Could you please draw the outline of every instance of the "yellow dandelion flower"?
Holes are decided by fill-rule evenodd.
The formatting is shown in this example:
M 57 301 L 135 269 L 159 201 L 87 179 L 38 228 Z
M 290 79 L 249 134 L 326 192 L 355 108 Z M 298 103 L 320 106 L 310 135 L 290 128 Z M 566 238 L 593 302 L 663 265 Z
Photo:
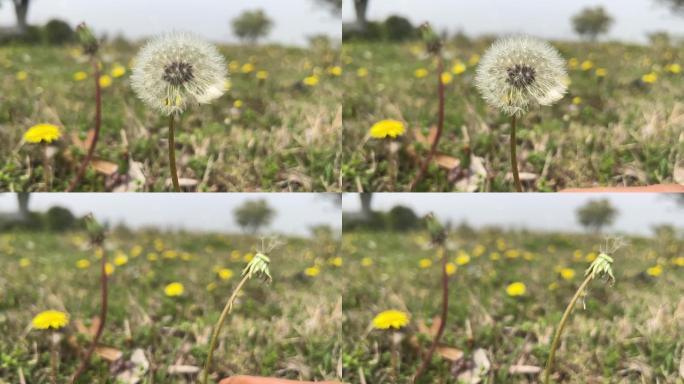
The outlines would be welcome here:
M 174 282 L 169 284 L 164 288 L 164 292 L 166 296 L 170 297 L 174 297 L 181 296 L 184 292 L 184 288 L 183 284 L 176 282 Z
M 17 80 L 22 81 L 26 80 L 28 77 L 28 73 L 25 71 L 18 71 L 16 75 Z
M 595 72 L 595 75 L 598 77 L 605 77 L 607 74 L 607 70 L 604 68 L 597 68 Z
M 365 267 L 368 267 L 373 265 L 373 260 L 369 257 L 364 257 L 361 261 L 361 265 Z
M 239 109 L 243 107 L 243 101 L 239 99 L 238 99 L 234 101 L 233 106 L 234 108 Z
M 108 276 L 112 275 L 114 273 L 115 269 L 114 265 L 113 265 L 110 263 L 106 263 L 105 266 L 105 274 Z
M 247 263 L 251 262 L 254 257 L 254 254 L 252 253 L 246 253 L 243 257 L 243 261 Z
M 124 76 L 126 73 L 127 72 L 125 67 L 117 64 L 118 65 L 115 65 L 111 72 L 111 76 L 115 78 L 119 78 Z
M 507 247 L 506 242 L 502 239 L 497 239 L 497 249 L 500 251 L 504 251 Z
M 338 66 L 334 66 L 327 69 L 327 73 L 330 75 L 337 77 L 341 76 L 343 74 L 343 70 L 342 67 Z
M 593 262 L 597 257 L 597 254 L 594 252 L 589 252 L 585 257 L 585 261 L 589 263 Z
M 232 88 L 232 81 L 230 79 L 226 79 L 224 82 L 224 90 L 226 91 L 230 91 Z
M 579 96 L 575 96 L 572 100 L 572 104 L 576 105 L 580 105 L 582 102 L 582 98 Z
M 496 261 L 500 260 L 501 256 L 498 252 L 491 252 L 489 256 L 490 260 L 495 261 Z
M 681 73 L 681 68 L 680 64 L 674 63 L 672 64 L 667 65 L 666 70 L 671 73 L 673 74 L 677 74 Z
M 178 252 L 174 250 L 167 250 L 163 252 L 163 257 L 166 259 L 176 259 L 178 256 Z
M 467 66 L 463 63 L 459 61 L 453 66 L 452 71 L 454 74 L 459 75 L 463 74 L 467 70 Z
M 59 139 L 61 135 L 60 129 L 56 126 L 51 124 L 39 124 L 31 127 L 25 132 L 24 137 L 24 141 L 31 143 L 36 143 L 45 142 L 50 143 L 55 140 Z
M 451 275 L 455 274 L 457 270 L 457 266 L 453 263 L 449 262 L 448 264 L 447 262 L 446 269 L 447 275 L 451 276 Z
M 460 266 L 462 266 L 468 264 L 470 261 L 470 256 L 464 252 L 462 251 L 461 250 L 455 260 L 456 264 Z
M 250 63 L 245 63 L 241 68 L 241 72 L 244 74 L 248 74 L 254 71 L 255 69 L 254 65 Z
M 505 252 L 505 257 L 509 259 L 517 259 L 519 256 L 520 258 L 520 251 L 519 251 L 515 249 L 510 249 Z
M 233 272 L 231 269 L 227 268 L 220 268 L 217 273 L 220 279 L 225 281 L 231 279 L 233 276 Z
M 524 283 L 520 282 L 516 282 L 509 284 L 506 289 L 506 293 L 510 296 L 512 297 L 516 297 L 525 295 L 526 291 L 526 286 Z
M 139 257 L 142 253 L 143 249 L 143 247 L 139 245 L 135 245 L 130 251 L 131 257 L 135 258 Z
M 95 255 L 96 259 L 100 260 L 103 257 L 104 253 L 103 249 L 99 247 L 95 249 Z
M 128 257 L 124 254 L 119 254 L 115 256 L 114 261 L 114 265 L 118 266 L 122 266 L 128 263 Z
M 395 138 L 404 134 L 405 130 L 405 126 L 401 121 L 388 119 L 377 122 L 373 125 L 370 130 L 370 136 L 377 139 L 382 139 L 388 137 Z
M 414 76 L 417 78 L 423 78 L 427 77 L 429 73 L 427 69 L 423 68 L 419 68 L 414 71 Z
M 303 81 L 304 84 L 310 87 L 313 87 L 318 85 L 320 80 L 319 81 L 319 77 L 316 75 L 311 75 L 313 76 L 306 77 Z
M 111 86 L 112 84 L 112 78 L 108 75 L 101 75 L 99 79 L 99 83 L 101 88 L 107 88 Z
M 425 269 L 431 267 L 433 261 L 427 258 L 424 258 L 419 260 L 419 267 L 423 269 Z
M 218 286 L 215 282 L 211 282 L 206 286 L 206 290 L 209 292 L 211 292 L 215 290 Z
M 86 79 L 87 79 L 88 75 L 86 72 L 82 71 L 79 71 L 73 74 L 73 80 L 76 81 L 82 81 Z
M 656 277 L 660 276 L 663 272 L 663 270 L 661 266 L 659 265 L 655 265 L 655 266 L 648 268 L 647 271 L 646 271 L 649 276 Z
M 653 72 L 650 72 L 650 73 L 643 75 L 641 79 L 643 83 L 651 84 L 655 83 L 658 79 L 658 77 L 657 73 Z
M 673 264 L 680 267 L 684 267 L 684 257 L 680 257 L 675 257 L 672 261 Z
M 231 72 L 233 73 L 238 71 L 240 68 L 240 63 L 237 61 L 231 61 L 228 66 L 230 71 Z
M 382 330 L 393 328 L 394 329 L 399 329 L 408 325 L 409 321 L 409 317 L 407 313 L 401 311 L 395 310 L 388 310 L 382 312 L 375 316 L 372 322 L 374 328 Z
M 63 312 L 54 310 L 49 310 L 41 312 L 32 319 L 32 328 L 42 330 L 51 329 L 60 329 L 66 326 L 69 322 L 69 315 Z
M 580 261 L 582 258 L 583 254 L 581 250 L 575 250 L 573 254 L 573 260 L 576 261 Z
M 548 285 L 548 289 L 551 291 L 558 289 L 560 286 L 557 282 L 553 282 Z
M 261 70 L 256 73 L 256 78 L 263 81 L 268 79 L 269 75 L 269 72 L 264 70 Z
M 357 76 L 361 78 L 364 78 L 368 76 L 369 75 L 369 71 L 367 68 L 363 67 L 362 67 L 357 70 Z
M 468 61 L 468 63 L 470 66 L 474 66 L 478 64 L 480 60 L 480 55 L 476 54 L 472 54 L 474 55 L 471 55 Z
M 164 247 L 164 244 L 162 240 L 160 239 L 155 239 L 154 242 L 154 247 L 157 252 L 159 252 L 163 251 Z
M 86 259 L 81 259 L 76 262 L 76 267 L 79 269 L 86 269 L 90 267 L 90 261 Z
M 446 85 L 450 84 L 453 80 L 453 76 L 449 73 L 448 72 L 444 72 L 443 74 L 442 72 L 441 79 L 442 83 Z
M 31 260 L 27 258 L 21 258 L 19 261 L 19 266 L 23 268 L 26 268 L 30 266 L 31 264 Z
M 304 270 L 305 275 L 309 276 L 310 277 L 315 277 L 319 275 L 320 273 L 320 268 L 316 266 L 311 266 L 313 267 L 309 267 Z
M 158 254 L 153 252 L 149 252 L 146 257 L 148 261 L 149 261 L 153 262 L 158 260 Z
M 572 58 L 568 60 L 568 67 L 571 69 L 576 69 L 579 65 L 579 60 L 576 58 Z
M 486 251 L 486 247 L 482 245 L 479 244 L 475 246 L 472 251 L 473 256 L 478 257 L 482 256 L 485 252 Z
M 342 257 L 333 257 L 329 262 L 332 266 L 339 267 L 340 267 L 343 265 L 343 261 Z
M 581 69 L 584 71 L 588 71 L 592 69 L 594 67 L 594 63 L 590 60 L 584 60 L 581 65 Z
M 575 276 L 576 274 L 574 270 L 570 268 L 561 268 L 559 271 L 561 278 L 567 281 L 568 281 L 572 280 Z
M 240 251 L 236 250 L 233 250 L 231 253 L 230 258 L 232 261 L 236 261 L 240 260 L 241 256 L 241 255 Z

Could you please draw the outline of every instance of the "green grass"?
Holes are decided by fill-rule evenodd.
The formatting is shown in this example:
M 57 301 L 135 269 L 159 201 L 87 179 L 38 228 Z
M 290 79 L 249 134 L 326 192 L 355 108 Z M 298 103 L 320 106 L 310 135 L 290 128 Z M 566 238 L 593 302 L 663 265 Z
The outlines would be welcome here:
M 470 262 L 459 267 L 450 280 L 450 300 L 448 321 L 442 343 L 463 352 L 463 358 L 457 362 L 448 361 L 437 354 L 421 383 L 459 383 L 456 376 L 469 368 L 476 350 L 483 351 L 492 368 L 482 376 L 483 383 L 540 383 L 539 376 L 508 373 L 512 365 L 544 367 L 553 333 L 567 304 L 582 280 L 589 252 L 597 251 L 603 240 L 593 236 L 523 232 L 482 231 L 450 235 L 448 257 L 452 263 L 462 250 L 470 256 Z M 631 244 L 616 252 L 614 266 L 617 282 L 611 287 L 601 281 L 592 282 L 587 296 L 579 302 L 566 328 L 555 366 L 561 383 L 631 383 L 678 382 L 682 348 L 684 269 L 673 264 L 674 258 L 684 255 L 684 241 L 628 237 Z M 429 347 L 431 337 L 419 329 L 422 322 L 428 328 L 441 309 L 441 265 L 434 249 L 428 247 L 426 234 L 344 233 L 342 252 L 349 283 L 344 293 L 344 378 L 351 383 L 406 383 L 419 367 L 421 352 Z M 387 309 L 398 309 L 411 314 L 411 323 L 399 333 L 404 337 L 397 347 L 399 361 L 395 372 L 391 363 L 391 332 L 371 329 L 371 321 L 376 314 Z M 513 282 L 524 282 L 528 292 L 523 297 L 508 297 L 506 287 Z M 573 280 L 564 280 L 556 270 L 562 266 L 576 271 Z M 657 277 L 649 276 L 647 269 L 658 264 L 662 265 L 663 273 Z M 426 269 L 418 268 L 421 258 L 433 260 L 432 266 Z M 365 268 L 361 263 L 363 257 L 372 258 L 373 265 Z M 505 256 L 508 250 L 518 250 L 516 259 Z M 501 259 L 492 261 L 490 254 L 497 251 Z M 479 245 L 483 247 L 480 257 L 473 249 Z
M 187 383 L 194 375 L 169 374 L 169 367 L 175 365 L 204 366 L 210 333 L 245 264 L 244 258 L 258 241 L 250 237 L 204 234 L 141 232 L 113 235 L 106 243 L 112 261 L 119 252 L 128 256 L 128 263 L 117 267 L 110 279 L 110 297 L 109 316 L 101 344 L 122 351 L 123 358 L 111 364 L 97 357 L 79 383 L 114 383 L 116 375 L 124 370 L 133 350 L 143 349 L 151 369 L 144 375 L 142 383 Z M 335 243 L 325 238 L 311 240 L 288 238 L 287 244 L 271 253 L 273 282 L 269 287 L 257 279 L 247 283 L 223 329 L 213 364 L 213 372 L 225 376 L 238 373 L 264 375 L 301 379 L 332 379 L 338 376 L 342 302 L 336 268 L 329 263 L 337 249 Z M 76 326 L 79 321 L 88 326 L 99 313 L 99 265 L 94 252 L 84 241 L 84 233 L 64 234 L 15 233 L 0 235 L 0 382 L 17 382 L 20 370 L 28 383 L 45 383 L 49 381 L 49 334 L 44 331 L 30 330 L 32 316 L 46 309 L 66 310 L 72 317 L 59 346 L 59 383 L 67 382 L 79 362 L 77 353 L 89 345 L 90 336 L 79 334 Z M 181 282 L 186 290 L 182 297 L 172 298 L 164 296 L 164 287 L 171 282 Z M 223 282 L 214 271 L 216 267 L 230 268 L 235 275 Z M 305 268 L 320 263 L 321 274 L 313 278 L 303 275 Z M 92 260 L 89 269 L 77 269 L 76 262 L 80 259 Z M 160 256 L 156 262 L 148 260 L 149 252 Z M 21 267 L 22 258 L 30 260 L 30 266 Z M 132 249 L 137 246 L 141 247 L 139 257 Z M 215 289 L 210 293 L 206 287 L 214 283 Z
M 566 59 L 589 60 L 594 64 L 590 70 L 568 69 L 571 82 L 568 95 L 552 107 L 534 108 L 518 122 L 518 153 L 520 173 L 527 173 L 526 190 L 553 191 L 569 187 L 644 185 L 673 182 L 676 165 L 684 162 L 684 140 L 682 136 L 684 73 L 674 74 L 666 70 L 667 64 L 684 62 L 684 47 L 650 47 L 617 44 L 553 43 Z M 418 42 L 401 44 L 377 43 L 344 43 L 342 60 L 345 64 L 344 95 L 343 189 L 349 191 L 402 191 L 407 189 L 427 151 L 427 144 L 416 139 L 419 134 L 426 136 L 437 123 L 437 84 L 435 63 Z M 490 41 L 475 41 L 468 43 L 448 43 L 445 48 L 446 66 L 450 73 L 455 63 L 461 61 L 467 65 L 467 71 L 454 77 L 446 92 L 446 121 L 438 152 L 451 159 L 448 171 L 433 164 L 417 191 L 452 191 L 456 190 L 513 191 L 508 146 L 510 123 L 508 118 L 485 104 L 473 84 L 476 66 L 469 62 L 474 55 L 482 55 Z M 369 138 L 368 132 L 374 123 L 384 119 L 397 119 L 406 122 L 407 132 L 399 142 L 399 149 L 393 161 L 387 142 Z M 653 85 L 641 82 L 642 76 L 653 71 L 659 77 Z M 419 79 L 413 75 L 418 68 L 428 69 L 428 77 Z M 607 74 L 602 80 L 595 75 L 596 68 L 606 68 Z M 367 68 L 368 76 L 359 80 L 358 68 Z M 483 171 L 487 174 L 480 178 L 467 176 Z M 455 168 L 453 160 L 460 161 Z M 397 176 L 391 176 L 395 167 Z
M 197 184 L 187 189 L 201 191 L 339 191 L 339 148 L 341 129 L 341 79 L 329 74 L 328 68 L 338 65 L 339 52 L 324 46 L 304 49 L 275 46 L 225 46 L 219 48 L 231 66 L 231 90 L 210 106 L 193 107 L 182 115 L 176 134 L 179 177 L 193 180 Z M 17 46 L 0 48 L 0 64 L 3 74 L 0 84 L 4 91 L 0 97 L 0 158 L 0 189 L 19 191 L 64 191 L 75 174 L 86 150 L 77 143 L 84 140 L 94 121 L 94 87 L 92 77 L 79 82 L 72 78 L 77 71 L 91 72 L 89 62 L 72 47 L 62 48 Z M 104 90 L 102 134 L 95 156 L 98 160 L 119 166 L 116 172 L 101 173 L 90 167 L 78 190 L 85 191 L 135 190 L 140 191 L 166 191 L 171 190 L 167 149 L 167 119 L 144 106 L 136 97 L 129 84 L 130 68 L 124 77 L 114 79 L 113 84 Z M 43 182 L 43 159 L 41 146 L 22 143 L 22 135 L 32 125 L 45 122 L 62 127 L 63 136 L 52 149 L 53 183 L 48 189 Z M 101 53 L 103 72 L 109 74 L 115 65 L 129 66 L 139 47 L 123 44 L 104 45 Z M 302 80 L 314 73 L 319 74 L 320 82 L 315 88 L 303 85 Z M 270 78 L 262 82 L 256 79 L 256 71 L 267 70 Z M 252 63 L 255 71 L 243 74 L 242 65 Z M 21 70 L 28 75 L 23 81 L 16 77 Z M 233 107 L 238 99 L 242 104 L 240 108 Z

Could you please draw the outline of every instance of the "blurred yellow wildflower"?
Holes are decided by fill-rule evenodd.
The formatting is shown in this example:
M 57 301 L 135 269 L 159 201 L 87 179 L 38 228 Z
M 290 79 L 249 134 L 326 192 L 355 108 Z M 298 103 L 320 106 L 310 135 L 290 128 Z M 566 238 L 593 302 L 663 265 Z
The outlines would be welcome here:
M 18 71 L 16 75 L 17 80 L 22 81 L 26 80 L 28 77 L 28 73 L 25 71 Z
M 114 265 L 118 266 L 122 266 L 128 263 L 128 257 L 124 254 L 118 254 L 114 259 Z
M 225 281 L 231 279 L 233 275 L 233 271 L 231 269 L 227 268 L 220 268 L 217 273 L 220 279 Z
M 341 267 L 343 264 L 343 259 L 340 257 L 333 257 L 329 262 L 332 266 L 339 267 Z
M 343 70 L 342 67 L 338 66 L 334 66 L 327 69 L 327 73 L 330 75 L 337 77 L 341 76 L 343 74 Z
M 135 258 L 138 257 L 142 254 L 143 248 L 143 247 L 139 245 L 134 245 L 136 246 L 132 247 L 130 251 L 131 257 Z
M 96 259 L 100 260 L 103 257 L 104 253 L 103 249 L 100 247 L 99 247 L 95 249 L 95 253 L 94 254 L 96 258 Z
M 666 66 L 666 70 L 671 73 L 673 74 L 677 74 L 681 73 L 681 68 L 680 64 L 674 63 Z
M 86 259 L 81 259 L 77 261 L 76 265 L 78 269 L 86 269 L 90 267 L 90 261 Z
M 85 72 L 83 71 L 79 71 L 75 73 L 74 72 L 73 79 L 75 81 L 81 81 L 85 80 L 88 76 L 89 75 Z
M 509 284 L 506 289 L 506 292 L 509 296 L 514 297 L 521 296 L 525 294 L 526 292 L 526 286 L 524 283 L 520 282 L 516 282 Z
M 54 310 L 49 310 L 41 312 L 32 319 L 32 328 L 42 330 L 49 329 L 58 329 L 62 328 L 68 324 L 69 320 L 69 315 L 63 312 Z
M 584 71 L 588 71 L 592 69 L 594 67 L 594 63 L 590 60 L 584 60 L 581 65 L 581 69 Z
M 125 67 L 117 64 L 117 65 L 114 66 L 111 72 L 111 76 L 115 78 L 119 78 L 125 75 L 126 73 L 127 72 Z
M 559 284 L 557 282 L 553 282 L 548 285 L 548 289 L 552 291 L 557 289 L 559 288 Z
M 459 61 L 453 66 L 452 71 L 454 74 L 459 75 L 464 73 L 467 69 L 467 68 L 465 64 Z
M 369 257 L 364 257 L 361 261 L 361 265 L 365 267 L 368 267 L 373 265 L 373 260 Z
M 368 76 L 369 72 L 370 71 L 366 68 L 364 67 L 357 69 L 357 76 L 361 78 L 364 78 Z
M 316 75 L 311 75 L 313 76 L 306 77 L 303 81 L 304 84 L 311 87 L 317 86 L 319 83 L 319 77 Z
M 448 264 L 447 262 L 446 269 L 447 275 L 451 276 L 451 275 L 455 274 L 457 270 L 457 266 L 453 263 L 449 262 Z
M 446 85 L 450 84 L 453 80 L 453 76 L 449 73 L 448 72 L 444 72 L 443 74 L 442 72 L 441 79 L 442 83 Z
M 429 268 L 432 264 L 432 260 L 431 260 L 427 258 L 424 258 L 419 260 L 419 267 L 423 269 Z
M 680 267 L 684 267 L 684 257 L 680 257 L 675 257 L 672 261 L 673 264 Z
M 497 252 L 491 252 L 489 256 L 490 260 L 495 261 L 500 260 L 501 257 L 499 253 Z
M 304 274 L 310 277 L 315 277 L 319 275 L 320 273 L 320 268 L 316 266 L 312 266 L 305 269 Z
M 243 101 L 239 99 L 238 99 L 234 101 L 233 106 L 234 108 L 239 109 L 243 107 Z
M 455 260 L 456 264 L 460 266 L 462 266 L 468 264 L 470 261 L 470 257 L 469 255 L 462 251 L 460 251 Z
M 184 292 L 184 288 L 183 284 L 176 282 L 167 285 L 164 290 L 165 295 L 169 297 L 174 297 L 181 296 Z
M 165 250 L 163 253 L 163 257 L 166 259 L 176 259 L 178 255 L 178 252 L 174 250 Z
M 211 292 L 215 290 L 218 286 L 215 282 L 211 282 L 206 286 L 206 290 L 209 292 Z
M 646 272 L 647 272 L 647 274 L 653 277 L 657 277 L 661 275 L 663 272 L 663 270 L 661 266 L 659 265 L 655 265 L 655 266 L 648 268 Z
M 571 69 L 575 69 L 579 66 L 579 62 L 577 58 L 571 58 L 568 62 L 568 67 Z
M 158 254 L 153 252 L 151 252 L 147 254 L 147 260 L 153 262 L 158 260 Z
M 604 68 L 597 68 L 595 72 L 595 75 L 598 77 L 605 77 L 607 74 L 607 70 Z
M 585 257 L 585 261 L 590 263 L 594 261 L 597 257 L 598 255 L 594 252 L 589 252 Z
M 231 73 L 237 72 L 240 68 L 240 66 L 239 62 L 235 61 L 231 61 L 228 66 Z
M 269 72 L 264 70 L 261 70 L 256 73 L 256 78 L 259 80 L 267 80 L 269 76 Z
M 517 259 L 520 255 L 520 251 L 519 251 L 515 249 L 510 249 L 505 252 L 505 254 L 506 258 L 513 259 Z
M 241 255 L 240 251 L 236 250 L 233 250 L 231 253 L 230 258 L 232 261 L 236 261 L 240 260 L 241 256 Z
M 30 259 L 26 258 L 21 258 L 19 261 L 19 266 L 23 268 L 26 268 L 30 266 L 31 264 L 31 263 Z
M 388 310 L 382 312 L 375 316 L 372 322 L 374 328 L 382 330 L 393 328 L 395 329 L 399 329 L 406 326 L 409 322 L 409 315 L 401 311 L 395 310 Z
M 486 247 L 480 244 L 476 245 L 472 250 L 473 256 L 478 257 L 482 256 L 485 252 L 486 251 Z
M 115 269 L 114 265 L 113 265 L 110 263 L 106 263 L 105 266 L 105 274 L 108 276 L 112 275 L 114 273 Z
M 480 60 L 480 55 L 476 54 L 472 54 L 469 59 L 468 62 L 468 63 L 470 66 L 474 66 L 478 64 Z
M 243 257 L 243 261 L 247 263 L 251 262 L 254 257 L 254 254 L 252 253 L 246 253 Z
M 108 75 L 102 75 L 101 77 L 100 75 L 99 81 L 100 87 L 105 88 L 107 88 L 111 86 L 112 82 L 112 78 Z
M 579 96 L 575 96 L 572 100 L 572 104 L 576 105 L 580 105 L 582 102 L 582 98 Z
M 61 135 L 60 129 L 56 126 L 51 124 L 38 124 L 29 128 L 24 135 L 24 139 L 26 142 L 33 143 L 45 142 L 50 143 L 55 140 L 59 139 Z
M 567 281 L 568 281 L 572 280 L 575 276 L 576 274 L 574 270 L 570 268 L 561 268 L 559 272 L 561 278 Z
M 255 69 L 254 65 L 250 63 L 247 63 L 243 65 L 242 64 L 241 71 L 244 74 L 248 74 L 254 71 Z
M 423 68 L 420 68 L 415 70 L 414 75 L 417 78 L 423 78 L 427 77 L 429 73 L 427 69 Z
M 395 138 L 404 134 L 405 130 L 405 126 L 401 121 L 388 119 L 387 120 L 383 120 L 376 123 L 372 126 L 370 132 L 370 136 L 377 139 L 380 139 L 388 137 Z
M 650 73 L 643 75 L 641 79 L 643 83 L 651 84 L 655 83 L 658 79 L 658 77 L 657 73 L 653 72 L 650 72 Z

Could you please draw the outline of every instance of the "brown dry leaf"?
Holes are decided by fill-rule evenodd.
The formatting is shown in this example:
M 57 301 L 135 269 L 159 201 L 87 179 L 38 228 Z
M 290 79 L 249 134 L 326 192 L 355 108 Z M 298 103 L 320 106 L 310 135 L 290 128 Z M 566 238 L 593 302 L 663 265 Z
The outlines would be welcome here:
M 173 366 L 169 366 L 167 372 L 170 374 L 194 374 L 199 372 L 200 368 L 195 366 L 187 365 L 171 365 Z
M 435 161 L 439 166 L 444 168 L 448 170 L 452 170 L 460 165 L 460 160 L 451 156 L 450 156 L 443 154 L 435 154 L 434 158 L 433 156 L 433 161 Z
M 514 365 L 509 368 L 509 374 L 513 375 L 518 374 L 536 374 L 540 373 L 542 369 L 540 367 L 528 365 Z
M 123 353 L 119 350 L 114 348 L 108 347 L 99 346 L 95 348 L 95 353 L 100 357 L 105 360 L 112 362 L 116 361 L 122 357 Z
M 457 361 L 463 357 L 464 353 L 460 350 L 455 348 L 449 347 L 438 347 L 437 349 L 437 353 L 443 358 L 450 361 Z
M 96 171 L 105 175 L 109 176 L 115 173 L 118 169 L 118 165 L 115 163 L 103 160 L 92 160 L 91 165 Z
M 92 337 L 94 337 L 96 333 L 99 326 L 99 317 L 94 317 L 92 320 L 91 326 L 87 327 L 83 322 L 83 321 L 79 319 L 75 320 L 74 324 L 75 324 L 77 331 L 82 334 Z
M 76 133 L 71 134 L 71 140 L 73 144 L 84 152 L 88 150 L 93 141 L 95 132 L 94 129 L 90 129 L 88 132 L 85 140 L 81 140 Z

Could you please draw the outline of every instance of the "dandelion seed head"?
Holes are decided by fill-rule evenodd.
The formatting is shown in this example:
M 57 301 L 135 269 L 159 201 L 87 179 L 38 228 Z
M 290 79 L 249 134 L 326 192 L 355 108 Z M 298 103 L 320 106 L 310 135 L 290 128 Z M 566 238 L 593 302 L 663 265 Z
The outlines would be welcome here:
M 135 59 L 135 64 L 132 70 L 131 84 L 138 97 L 151 107 L 160 110 L 164 115 L 181 114 L 189 105 L 202 104 L 207 104 L 223 95 L 227 76 L 225 60 L 216 47 L 193 34 L 182 32 L 175 32 L 161 35 L 153 39 L 142 48 Z
M 492 106 L 501 110 L 508 115 L 520 115 L 526 112 L 530 106 L 535 104 L 547 106 L 551 105 L 562 98 L 568 88 L 564 80 L 567 76 L 564 61 L 557 50 L 547 43 L 531 37 L 507 37 L 496 41 L 483 56 L 478 67 L 475 80 L 475 84 L 486 101 Z

